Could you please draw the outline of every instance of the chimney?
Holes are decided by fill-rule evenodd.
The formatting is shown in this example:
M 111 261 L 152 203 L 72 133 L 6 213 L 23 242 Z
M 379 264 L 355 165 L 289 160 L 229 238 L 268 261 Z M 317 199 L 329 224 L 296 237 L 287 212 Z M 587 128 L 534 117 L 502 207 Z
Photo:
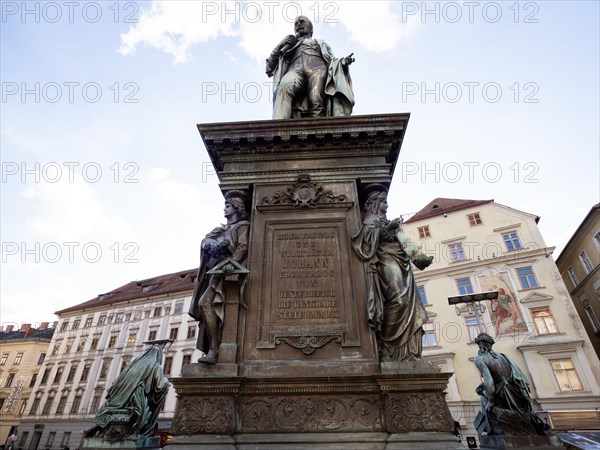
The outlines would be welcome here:
M 44 330 L 48 329 L 49 323 L 50 322 L 42 322 L 39 326 L 39 330 Z
M 7 325 L 6 328 L 6 333 L 9 333 L 13 331 L 14 327 L 14 325 Z
M 31 324 L 23 323 L 20 329 L 20 331 L 27 332 L 31 328 Z

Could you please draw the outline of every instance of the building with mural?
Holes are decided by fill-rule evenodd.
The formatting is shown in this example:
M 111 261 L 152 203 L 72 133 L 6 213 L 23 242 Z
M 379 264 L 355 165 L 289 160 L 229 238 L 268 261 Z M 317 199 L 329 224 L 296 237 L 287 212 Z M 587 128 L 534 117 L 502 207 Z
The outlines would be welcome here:
M 424 271 L 415 270 L 418 287 L 429 315 L 423 340 L 425 358 L 438 364 L 440 368 L 454 373 L 448 389 L 447 400 L 454 417 L 461 425 L 464 435 L 475 435 L 473 421 L 480 408 L 480 398 L 474 391 L 481 380 L 473 361 L 479 349 L 473 340 L 482 330 L 495 338 L 494 350 L 506 354 L 521 367 L 528 376 L 533 398 L 541 416 L 563 429 L 581 428 L 598 421 L 600 363 L 587 335 L 552 256 L 554 248 L 546 245 L 538 227 L 539 217 L 487 200 L 480 201 L 436 198 L 404 223 L 404 231 L 429 255 L 434 255 L 434 263 Z M 498 290 L 498 300 L 449 306 L 448 297 Z

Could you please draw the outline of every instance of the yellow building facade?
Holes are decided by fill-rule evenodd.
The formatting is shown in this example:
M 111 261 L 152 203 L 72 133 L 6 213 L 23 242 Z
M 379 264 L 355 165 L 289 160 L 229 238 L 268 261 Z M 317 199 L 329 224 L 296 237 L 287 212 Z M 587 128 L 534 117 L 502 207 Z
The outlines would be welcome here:
M 5 331 L 0 332 L 0 438 L 3 445 L 12 434 L 18 435 L 19 423 L 27 405 L 28 400 L 44 362 L 54 331 L 45 324 L 36 330 L 25 323 L 19 331 L 13 331 L 11 327 Z

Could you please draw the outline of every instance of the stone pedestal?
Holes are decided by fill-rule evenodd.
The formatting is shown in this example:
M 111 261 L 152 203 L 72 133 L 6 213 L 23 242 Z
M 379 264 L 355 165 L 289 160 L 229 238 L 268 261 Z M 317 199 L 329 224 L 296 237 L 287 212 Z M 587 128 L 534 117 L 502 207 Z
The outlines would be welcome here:
M 97 438 L 86 438 L 84 439 L 82 448 L 88 450 L 118 450 L 129 449 L 152 450 L 156 450 L 160 449 L 160 437 L 141 437 L 136 439 L 127 439 L 111 442 Z
M 248 262 L 249 273 L 243 303 L 232 283 L 228 289 L 223 336 L 217 365 L 192 364 L 184 368 L 183 377 L 171 379 L 179 397 L 170 446 L 186 449 L 307 449 L 338 449 L 342 447 L 368 449 L 443 449 L 464 448 L 451 433 L 454 424 L 443 395 L 450 374 L 441 372 L 426 362 L 380 364 L 375 338 L 367 320 L 366 266 L 352 252 L 351 239 L 360 228 L 364 186 L 375 183 L 387 185 L 391 182 L 409 117 L 405 114 L 211 124 L 198 126 L 220 181 L 221 191 L 246 190 L 252 198 Z

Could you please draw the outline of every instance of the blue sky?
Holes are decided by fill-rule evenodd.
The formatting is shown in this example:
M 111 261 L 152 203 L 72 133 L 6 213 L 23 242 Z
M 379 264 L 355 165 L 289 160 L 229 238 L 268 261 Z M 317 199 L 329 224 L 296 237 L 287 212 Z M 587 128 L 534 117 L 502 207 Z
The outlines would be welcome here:
M 195 267 L 201 238 L 223 219 L 220 191 L 195 124 L 200 123 L 270 119 L 271 103 L 263 60 L 281 39 L 292 32 L 292 20 L 299 10 L 315 21 L 315 37 L 328 41 L 338 57 L 353 53 L 357 61 L 351 67 L 357 103 L 353 114 L 412 113 L 390 195 L 390 216 L 416 212 L 435 197 L 487 199 L 540 216 L 540 228 L 548 246 L 557 246 L 555 257 L 599 197 L 599 2 L 592 2 L 224 2 L 2 2 L 0 71 L 2 82 L 1 123 L 2 194 L 0 209 L 2 220 L 1 322 L 5 324 L 54 320 L 53 311 L 88 300 L 129 281 Z

